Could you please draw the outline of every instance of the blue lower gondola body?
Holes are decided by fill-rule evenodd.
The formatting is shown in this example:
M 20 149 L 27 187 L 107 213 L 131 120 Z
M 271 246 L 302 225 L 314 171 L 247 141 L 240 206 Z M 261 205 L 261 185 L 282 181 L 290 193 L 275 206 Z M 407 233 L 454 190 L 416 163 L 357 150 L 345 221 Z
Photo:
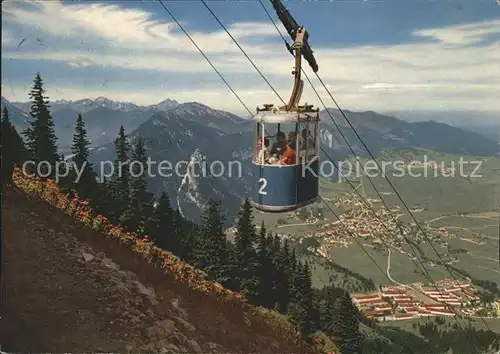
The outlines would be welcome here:
M 269 165 L 253 164 L 253 168 L 254 182 L 251 202 L 254 207 L 265 212 L 286 212 L 291 211 L 312 203 L 317 200 L 319 193 L 319 160 L 316 159 L 307 163 L 295 165 Z

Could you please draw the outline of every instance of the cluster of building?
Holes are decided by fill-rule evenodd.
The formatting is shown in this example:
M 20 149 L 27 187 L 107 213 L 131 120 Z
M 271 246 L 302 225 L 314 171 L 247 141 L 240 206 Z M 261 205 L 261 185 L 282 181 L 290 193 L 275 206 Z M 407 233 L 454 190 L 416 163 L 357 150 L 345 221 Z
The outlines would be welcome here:
M 320 248 L 315 251 L 321 255 L 326 256 L 332 248 L 345 247 L 351 244 L 351 235 L 355 235 L 364 239 L 372 238 L 372 242 L 376 240 L 375 244 L 382 243 L 393 245 L 394 241 L 398 239 L 402 239 L 401 230 L 406 233 L 408 231 L 406 226 L 396 221 L 394 217 L 398 209 L 391 210 L 392 214 L 384 208 L 374 208 L 377 215 L 376 217 L 371 209 L 357 196 L 353 193 L 348 193 L 336 200 L 335 207 L 340 208 L 346 211 L 339 216 L 340 220 L 330 223 L 324 224 L 320 227 L 324 230 L 313 232 L 304 236 L 305 238 L 314 237 L 322 240 L 322 244 Z M 387 237 L 389 231 L 392 237 Z M 380 238 L 385 238 L 384 243 Z
M 445 279 L 436 283 L 431 286 L 422 286 L 417 284 L 410 286 L 393 286 L 383 287 L 377 292 L 354 294 L 352 296 L 353 302 L 362 313 L 368 318 L 372 318 L 381 321 L 387 321 L 409 319 L 420 317 L 437 316 L 454 316 L 457 311 L 465 315 L 472 316 L 477 312 L 478 308 L 473 308 L 479 300 L 471 283 L 469 282 L 462 282 L 458 283 L 454 280 Z M 500 300 L 496 310 L 500 312 Z
M 451 167 L 444 166 L 444 163 L 440 163 L 442 164 L 440 165 L 435 162 L 430 161 L 432 162 L 413 161 L 406 165 L 408 167 L 414 167 L 412 166 L 419 167 L 430 167 L 435 169 L 446 173 L 450 173 L 454 172 L 455 168 Z
M 439 302 L 452 306 L 466 307 L 473 305 L 481 299 L 477 295 L 472 283 L 468 282 L 458 282 L 453 279 L 445 279 L 440 281 L 439 281 L 433 286 L 422 287 L 422 292 L 426 295 Z

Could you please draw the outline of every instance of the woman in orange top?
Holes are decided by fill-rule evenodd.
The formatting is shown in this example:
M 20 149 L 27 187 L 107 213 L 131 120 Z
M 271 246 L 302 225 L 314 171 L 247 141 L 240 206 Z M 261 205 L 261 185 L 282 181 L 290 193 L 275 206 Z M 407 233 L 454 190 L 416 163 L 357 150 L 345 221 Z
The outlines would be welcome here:
M 296 145 L 294 141 L 290 141 L 287 146 L 287 148 L 283 154 L 282 163 L 288 165 L 295 165 L 296 163 Z

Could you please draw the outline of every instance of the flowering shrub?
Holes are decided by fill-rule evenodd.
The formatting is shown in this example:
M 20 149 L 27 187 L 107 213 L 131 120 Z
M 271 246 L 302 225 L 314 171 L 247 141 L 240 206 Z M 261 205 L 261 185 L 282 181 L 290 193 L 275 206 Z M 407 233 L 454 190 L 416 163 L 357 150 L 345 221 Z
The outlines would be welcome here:
M 100 232 L 102 232 L 108 234 L 111 232 L 112 226 L 106 217 L 103 217 L 105 216 L 99 214 L 95 217 L 93 221 L 92 228 Z
M 257 315 L 267 323 L 273 326 L 277 333 L 291 339 L 297 343 L 301 342 L 300 334 L 294 326 L 284 319 L 282 315 L 265 308 L 248 306 L 244 297 L 225 288 L 219 283 L 205 279 L 201 271 L 182 261 L 173 254 L 157 247 L 151 242 L 148 236 L 139 237 L 138 233 L 126 232 L 119 226 L 112 225 L 104 215 L 94 215 L 88 201 L 79 199 L 77 194 L 71 197 L 63 193 L 59 185 L 51 179 L 43 180 L 37 177 L 26 176 L 20 169 L 16 168 L 13 175 L 14 183 L 27 194 L 34 197 L 45 201 L 55 206 L 66 214 L 75 218 L 84 225 L 89 227 L 132 248 L 143 256 L 147 261 L 164 270 L 178 280 L 187 283 L 191 288 L 209 294 L 213 294 L 223 300 L 239 304 Z

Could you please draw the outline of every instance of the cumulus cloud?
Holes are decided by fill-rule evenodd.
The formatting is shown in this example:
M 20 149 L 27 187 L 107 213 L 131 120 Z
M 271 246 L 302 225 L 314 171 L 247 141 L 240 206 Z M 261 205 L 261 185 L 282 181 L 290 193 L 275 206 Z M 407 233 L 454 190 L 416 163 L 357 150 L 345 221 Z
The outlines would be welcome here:
M 458 109 L 500 110 L 497 97 L 500 84 L 500 42 L 484 41 L 500 33 L 500 20 L 486 22 L 417 30 L 413 34 L 415 41 L 393 45 L 375 45 L 339 48 L 315 47 L 315 54 L 320 67 L 319 73 L 341 105 L 353 109 L 439 109 L 443 107 Z M 34 48 L 17 51 L 2 40 L 3 58 L 14 60 L 44 60 L 79 68 L 83 72 L 90 67 L 123 69 L 125 76 L 127 71 L 157 71 L 160 75 L 164 73 L 199 74 L 200 81 L 217 75 L 174 22 L 161 21 L 145 10 L 123 8 L 116 4 L 74 4 L 47 1 L 34 3 L 27 6 L 11 3 L 4 5 L 3 27 L 8 28 L 18 26 L 38 33 L 49 42 L 58 43 L 57 47 Z M 291 89 L 292 77 L 290 73 L 293 62 L 289 53 L 278 45 L 278 34 L 270 22 L 243 22 L 227 26 L 233 36 L 285 99 Z M 199 46 L 231 83 L 249 107 L 277 100 L 272 91 L 249 80 L 234 82 L 234 76 L 259 75 L 222 29 L 210 32 L 191 31 L 188 22 L 183 24 Z M 128 92 L 124 90 L 106 91 L 97 82 L 58 89 L 75 98 L 90 96 L 106 96 L 110 98 L 146 103 L 169 96 L 179 100 L 195 100 L 222 109 L 242 111 L 238 101 L 227 99 L 230 92 L 221 85 L 200 90 L 195 87 L 190 90 L 175 88 L 171 82 L 168 87 L 147 87 L 139 92 Z M 309 102 L 319 105 L 317 98 L 306 82 L 303 98 Z M 331 102 L 317 81 L 312 81 L 326 103 L 330 106 Z M 79 42 L 85 42 L 85 49 L 74 47 Z M 256 44 L 254 38 L 264 39 Z M 307 65 L 305 70 L 313 76 Z
M 468 24 L 455 26 L 446 28 L 434 29 L 428 29 L 416 31 L 413 35 L 435 39 L 443 44 L 456 45 L 468 45 L 480 42 L 488 35 L 500 33 L 500 20 L 488 21 L 477 24 Z

